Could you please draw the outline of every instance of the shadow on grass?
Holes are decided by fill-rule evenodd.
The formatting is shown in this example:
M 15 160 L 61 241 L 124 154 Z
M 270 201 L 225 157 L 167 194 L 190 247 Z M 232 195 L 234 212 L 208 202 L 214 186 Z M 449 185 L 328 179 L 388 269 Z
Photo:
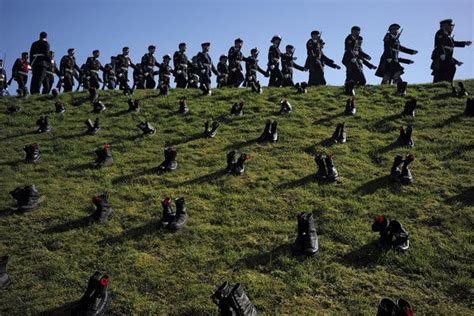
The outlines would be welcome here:
M 474 143 L 470 144 L 462 144 L 456 147 L 449 152 L 443 159 L 447 160 L 460 157 L 461 156 L 465 153 L 470 152 L 468 151 L 474 150 Z
M 370 267 L 376 265 L 379 259 L 383 253 L 383 250 L 379 247 L 377 239 L 367 244 L 358 249 L 352 251 L 342 256 L 341 263 L 347 266 L 351 266 L 357 268 L 361 268 Z
M 445 92 L 447 93 L 442 93 L 431 97 L 431 100 L 445 100 L 449 98 L 453 97 L 453 93 L 451 92 Z
M 70 221 L 65 223 L 50 227 L 44 230 L 43 232 L 48 234 L 53 233 L 61 233 L 81 228 L 87 226 L 91 223 L 91 221 L 90 217 L 86 217 L 79 219 Z
M 73 301 L 75 302 L 70 302 L 63 305 L 59 307 L 53 308 L 39 313 L 38 315 L 41 316 L 58 316 L 73 315 L 73 309 L 75 306 L 77 301 Z
M 203 316 L 214 315 L 214 313 L 209 311 L 209 310 L 190 307 L 192 308 L 187 308 L 183 311 L 182 312 L 172 313 L 168 315 L 175 316 Z
M 355 190 L 354 193 L 358 193 L 364 195 L 372 194 L 374 193 L 379 189 L 387 187 L 390 188 L 394 192 L 399 192 L 400 187 L 400 183 L 394 183 L 390 181 L 390 177 L 388 174 L 387 176 L 383 176 L 376 179 L 370 181 L 362 185 Z
M 185 185 L 191 185 L 204 183 L 213 181 L 227 174 L 227 171 L 224 169 L 222 169 L 199 177 L 194 179 L 192 179 L 179 183 L 172 185 L 172 187 L 177 187 Z
M 306 184 L 314 182 L 318 182 L 315 173 L 309 175 L 299 179 L 284 183 L 280 184 L 275 188 L 279 190 L 290 189 L 306 185 Z M 322 181 L 321 184 L 323 183 Z
M 251 139 L 249 140 L 231 144 L 226 146 L 225 148 L 226 152 L 228 150 L 237 150 L 250 145 L 255 144 L 259 142 L 259 139 L 257 138 L 253 139 Z
M 109 115 L 109 117 L 116 117 L 124 115 L 128 113 L 132 113 L 128 110 L 121 110 L 123 111 L 116 112 Z
M 128 175 L 125 175 L 117 177 L 112 180 L 112 184 L 117 185 L 115 184 L 120 184 L 126 182 L 138 177 L 149 174 L 159 174 L 164 173 L 158 168 L 160 167 L 154 167 L 142 171 L 133 173 Z
M 65 171 L 83 171 L 89 169 L 93 169 L 92 164 L 92 162 L 88 163 L 85 163 L 77 165 L 72 166 L 65 168 Z
M 393 121 L 402 117 L 403 116 L 399 113 L 395 114 L 394 114 L 387 116 L 376 122 L 372 125 L 374 129 L 378 130 L 381 129 L 387 128 L 387 123 Z
M 17 160 L 6 161 L 0 162 L 0 166 L 4 165 L 8 165 L 13 167 L 18 165 L 24 161 L 25 160 L 19 159 L 15 159 Z
M 285 244 L 279 246 L 273 250 L 265 252 L 261 252 L 257 254 L 249 256 L 237 261 L 235 264 L 234 269 L 238 269 L 242 268 L 253 269 L 260 266 L 271 266 L 274 261 L 278 260 L 279 257 L 284 256 L 291 255 L 291 244 Z
M 314 125 L 318 125 L 320 124 L 325 125 L 333 120 L 337 118 L 345 115 L 344 111 L 339 113 L 328 116 L 325 117 L 314 121 L 313 124 Z
M 446 126 L 450 124 L 459 122 L 464 116 L 464 114 L 463 113 L 459 113 L 450 117 L 445 120 L 434 125 L 435 128 L 441 128 Z
M 203 133 L 195 133 L 195 134 L 187 136 L 182 139 L 173 141 L 170 141 L 165 144 L 168 146 L 175 146 L 188 143 L 189 142 L 199 139 L 204 138 L 204 137 Z
M 137 240 L 143 238 L 143 236 L 158 233 L 163 233 L 163 228 L 160 220 L 156 220 L 137 227 L 132 228 L 128 230 L 117 236 L 113 236 L 105 238 L 99 244 L 105 244 L 120 243 L 129 240 Z
M 377 164 L 379 164 L 382 162 L 382 158 L 381 155 L 389 152 L 396 148 L 401 147 L 397 141 L 395 141 L 390 144 L 381 148 L 369 152 L 368 154 L 372 161 L 373 162 Z
M 470 187 L 465 191 L 459 194 L 446 199 L 445 202 L 449 204 L 459 203 L 468 206 L 473 206 L 474 204 L 474 187 Z
M 0 141 L 13 139 L 16 138 L 25 136 L 34 135 L 38 134 L 37 131 L 32 131 L 30 132 L 25 133 L 9 136 L 0 138 Z

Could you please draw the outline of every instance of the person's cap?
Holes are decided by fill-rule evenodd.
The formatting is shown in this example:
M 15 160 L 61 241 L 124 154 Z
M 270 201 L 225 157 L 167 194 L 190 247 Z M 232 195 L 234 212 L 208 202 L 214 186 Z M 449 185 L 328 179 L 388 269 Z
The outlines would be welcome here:
M 351 31 L 359 31 L 362 29 L 358 26 L 353 26 L 351 29 Z
M 294 46 L 292 45 L 286 45 L 286 49 L 289 50 L 294 50 Z
M 440 26 L 447 25 L 445 24 L 452 26 L 454 26 L 453 20 L 451 19 L 445 19 L 441 21 L 440 22 Z
M 168 54 L 167 54 L 163 56 L 163 59 L 167 59 L 170 60 L 171 58 L 172 57 Z
M 229 58 L 225 55 L 222 55 L 218 58 L 220 59 L 218 60 L 227 59 Z
M 318 35 L 321 33 L 317 30 L 313 30 L 311 33 L 311 35 Z
M 279 35 L 274 35 L 271 40 L 272 43 L 278 40 L 280 40 L 281 42 L 282 38 L 280 35 Z
M 152 50 L 157 48 L 153 45 L 149 45 L 148 48 L 148 50 Z
M 211 45 L 210 42 L 205 42 L 201 44 L 201 47 L 205 48 L 203 47 L 209 47 Z
M 186 46 L 186 43 L 182 42 L 180 43 L 179 43 L 178 47 L 181 47 Z
M 74 48 L 70 48 L 66 51 L 69 53 L 75 52 L 75 49 Z
M 238 38 L 234 40 L 234 43 L 243 43 L 243 40 L 240 38 Z
M 394 23 L 395 24 L 391 24 L 389 27 L 389 31 L 393 29 L 397 29 L 397 30 L 401 28 L 402 27 L 398 24 Z
M 40 34 L 40 38 L 43 39 L 47 38 L 47 33 L 45 32 L 41 32 Z
M 94 54 L 99 53 L 99 49 L 98 51 L 97 49 L 92 52 Z
M 255 47 L 256 48 L 252 48 L 250 52 L 253 54 L 254 53 L 258 54 L 259 52 L 257 48 Z

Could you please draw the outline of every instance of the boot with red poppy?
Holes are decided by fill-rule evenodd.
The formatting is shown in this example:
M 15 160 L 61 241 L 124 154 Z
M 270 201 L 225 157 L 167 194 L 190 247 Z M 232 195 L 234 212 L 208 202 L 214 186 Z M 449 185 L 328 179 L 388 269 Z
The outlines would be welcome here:
M 4 290 L 8 288 L 8 287 L 11 283 L 11 281 L 10 277 L 7 272 L 7 265 L 9 260 L 9 256 L 7 255 L 5 256 L 0 257 L 0 290 Z
M 397 314 L 398 307 L 394 301 L 389 298 L 383 298 L 379 303 L 376 316 L 396 316 Z
M 140 104 L 139 100 L 128 99 L 128 107 L 129 105 L 128 111 L 131 112 L 139 112 L 140 110 Z
M 186 97 L 183 97 L 179 102 L 179 106 L 178 113 L 181 114 L 185 115 L 186 114 L 189 112 L 189 108 L 187 104 L 187 101 Z
M 379 237 L 380 235 L 379 241 L 383 247 L 386 247 L 388 242 L 386 238 L 385 232 L 390 222 L 384 215 L 377 215 L 372 225 L 372 231 L 377 232 L 379 232 Z
M 171 204 L 171 198 L 167 197 L 166 197 L 161 201 L 162 209 L 162 216 L 161 223 L 163 227 L 167 227 L 174 219 L 175 218 L 175 214 Z
M 174 148 L 170 147 L 166 147 L 164 151 L 165 160 L 158 166 L 158 170 L 163 172 L 164 171 L 169 171 L 176 170 L 178 166 L 178 162 L 176 160 L 177 155 L 177 151 Z
M 188 218 L 187 210 L 184 197 L 179 197 L 175 199 L 176 213 L 174 218 L 170 224 L 170 229 L 175 230 L 177 230 L 183 228 L 187 222 Z
M 238 175 L 243 175 L 245 171 L 245 165 L 244 165 L 246 161 L 250 160 L 250 156 L 244 153 L 240 155 L 235 164 L 233 165 L 232 174 L 237 176 Z
M 19 212 L 28 212 L 33 210 L 37 208 L 41 202 L 45 199 L 40 194 L 34 185 L 27 185 L 23 187 L 18 187 L 14 190 L 9 193 L 16 201 L 16 206 L 12 210 Z
M 401 298 L 400 297 L 397 301 L 398 312 L 397 315 L 400 316 L 414 316 L 414 313 L 410 303 L 407 301 Z
M 75 305 L 72 309 L 72 315 L 79 315 L 96 316 L 103 315 L 106 313 L 110 299 L 108 293 L 109 277 L 106 275 L 101 276 L 100 272 L 96 271 L 89 280 L 88 286 L 83 296 Z
M 102 148 L 97 149 L 95 152 L 97 157 L 95 162 L 91 165 L 95 168 L 98 168 L 112 165 L 113 163 L 113 159 L 110 151 L 109 144 L 104 144 Z
M 91 219 L 97 222 L 103 223 L 106 222 L 113 212 L 113 208 L 111 207 L 109 202 L 108 199 L 109 196 L 107 192 L 104 192 L 104 193 L 98 196 L 93 196 L 92 201 L 95 207 L 95 212 L 91 215 Z
M 25 145 L 24 148 L 23 148 L 26 154 L 25 161 L 27 163 L 35 163 L 39 161 L 40 161 L 41 157 L 39 149 L 39 145 L 36 143 L 32 143 L 34 144 Z
M 47 116 L 41 116 L 36 122 L 36 126 L 37 124 L 38 128 L 37 132 L 39 133 L 43 133 L 51 131 L 52 127 L 49 121 L 49 117 Z
M 403 162 L 403 163 L 400 176 L 400 182 L 405 185 L 410 184 L 413 182 L 413 177 L 410 169 L 409 168 L 409 164 L 415 160 L 413 159 L 415 159 L 413 154 L 408 154 Z

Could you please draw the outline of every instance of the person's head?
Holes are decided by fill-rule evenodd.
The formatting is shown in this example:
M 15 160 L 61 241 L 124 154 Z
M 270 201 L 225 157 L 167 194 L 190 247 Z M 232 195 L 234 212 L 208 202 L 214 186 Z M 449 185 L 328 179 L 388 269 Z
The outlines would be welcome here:
M 286 48 L 286 53 L 289 54 L 293 55 L 291 54 L 293 54 L 295 49 L 293 45 L 286 45 L 285 50 Z
M 251 50 L 251 56 L 255 58 L 258 57 L 259 52 L 257 48 L 256 47 L 252 49 Z
M 172 57 L 168 54 L 167 54 L 163 56 L 163 61 L 166 65 L 167 64 L 170 62 L 171 58 Z
M 3 68 L 3 59 L 0 59 L 0 69 Z
M 226 63 L 228 58 L 227 57 L 226 55 L 222 55 L 219 57 L 219 61 L 222 63 Z
M 185 52 L 187 47 L 186 48 L 186 43 L 182 42 L 183 43 L 180 43 L 178 47 L 180 52 Z
M 27 59 L 28 57 L 28 52 L 22 52 L 21 57 L 23 59 Z
M 156 50 L 156 47 L 153 45 L 149 45 L 148 47 L 148 51 L 150 54 L 154 54 Z
M 72 57 L 72 55 L 73 57 L 75 53 L 75 49 L 73 48 L 69 48 L 67 52 L 68 52 L 68 55 Z
M 201 44 L 202 50 L 204 52 L 208 52 L 210 48 L 210 44 L 209 42 L 205 42 Z
M 130 50 L 129 47 L 123 47 L 122 50 L 122 52 L 124 56 L 128 56 Z
M 361 30 L 359 26 L 353 26 L 351 29 L 351 34 L 353 37 L 357 37 L 361 34 L 360 33 Z
M 394 36 L 398 35 L 399 29 L 400 29 L 400 25 L 395 23 L 389 26 L 389 33 Z
M 320 32 L 317 30 L 313 30 L 311 33 L 311 38 L 312 40 L 316 40 L 319 39 L 320 35 Z
M 243 44 L 243 40 L 241 38 L 237 38 L 236 40 L 235 38 L 234 45 L 237 48 L 241 48 Z
M 116 61 L 116 56 L 111 56 L 110 61 L 111 59 L 111 64 L 114 64 Z
M 451 19 L 447 19 L 440 21 L 440 28 L 444 30 L 445 32 L 450 33 L 453 31 L 454 25 L 453 20 Z
M 40 39 L 45 40 L 47 39 L 47 33 L 45 32 L 41 32 L 39 36 Z
M 279 46 L 281 42 L 282 39 L 281 36 L 277 35 L 274 35 L 271 40 L 271 43 L 276 46 Z
M 98 50 L 94 50 L 92 53 L 92 54 L 94 58 L 98 58 L 100 55 L 100 51 Z

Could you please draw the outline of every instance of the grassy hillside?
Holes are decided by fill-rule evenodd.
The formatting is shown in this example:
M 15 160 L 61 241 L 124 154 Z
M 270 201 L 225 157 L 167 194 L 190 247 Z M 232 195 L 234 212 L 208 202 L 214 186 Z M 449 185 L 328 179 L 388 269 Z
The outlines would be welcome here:
M 142 102 L 141 113 L 127 113 L 127 98 L 116 91 L 100 93 L 108 109 L 100 117 L 103 129 L 95 136 L 83 135 L 85 118 L 95 119 L 85 93 L 60 95 L 68 110 L 63 114 L 54 114 L 54 101 L 49 97 L 41 96 L 24 99 L 0 97 L 0 254 L 10 254 L 9 272 L 13 281 L 12 287 L 0 294 L 0 315 L 25 315 L 48 311 L 80 298 L 87 284 L 88 277 L 97 269 L 110 274 L 111 314 L 216 314 L 217 308 L 209 298 L 214 287 L 227 280 L 233 284 L 241 282 L 259 311 L 264 314 L 375 314 L 378 301 L 385 296 L 410 300 L 417 314 L 473 314 L 474 119 L 462 116 L 466 100 L 451 97 L 449 84 L 409 85 L 406 98 L 413 96 L 419 99 L 415 119 L 398 116 L 406 99 L 394 96 L 395 87 L 368 86 L 357 90 L 357 113 L 353 118 L 343 115 L 346 97 L 340 87 L 313 87 L 304 95 L 296 95 L 292 89 L 267 89 L 260 96 L 243 89 L 213 90 L 212 97 L 203 97 L 195 90 L 172 90 L 169 98 L 158 97 L 158 91 L 137 91 L 134 96 Z M 376 213 L 400 220 L 410 234 L 412 247 L 405 253 L 379 251 L 376 244 L 378 233 L 371 232 L 371 224 Z M 320 254 L 305 260 L 291 256 L 290 247 L 296 235 L 296 215 L 302 211 L 313 211 L 320 240 Z M 173 233 L 160 229 L 161 199 L 165 196 L 185 196 L 190 218 L 184 230 Z M 12 214 L 8 208 L 14 203 L 9 194 L 16 186 L 34 183 L 46 199 L 40 208 L 28 214 Z M 387 179 L 394 155 L 412 152 L 416 158 L 411 167 L 416 182 L 408 187 L 390 183 Z M 90 197 L 108 190 L 115 214 L 106 225 L 84 225 L 84 219 L 94 210 Z M 341 177 L 336 184 L 319 184 L 314 177 L 316 167 L 312 154 L 319 151 L 333 153 L 335 165 Z M 238 177 L 223 174 L 226 153 L 233 148 L 251 156 L 245 175 Z M 162 162 L 165 143 L 174 145 L 178 152 L 179 169 L 174 173 L 158 174 L 155 168 Z M 88 167 L 95 158 L 94 150 L 104 142 L 109 142 L 115 161 L 113 166 L 98 170 Z M 279 120 L 280 141 L 275 144 L 256 143 L 268 118 Z M 413 123 L 415 147 L 411 149 L 389 146 L 397 137 L 399 126 Z M 340 121 L 347 124 L 348 140 L 346 144 L 329 146 L 326 141 Z M 24 164 L 23 145 L 38 142 L 43 158 L 39 164 Z M 215 139 L 202 138 L 203 124 L 206 119 L 216 119 L 222 124 Z M 49 114 L 53 127 L 50 133 L 36 134 L 35 120 L 42 114 Z M 147 120 L 158 129 L 155 136 L 142 139 L 136 125 L 142 120 Z M 295 111 L 287 116 L 278 116 L 279 100 L 287 96 Z M 243 117 L 232 117 L 229 113 L 232 104 L 241 100 L 247 103 Z M 186 95 L 191 109 L 187 116 L 176 115 L 179 99 Z M 12 104 L 21 106 L 22 112 L 8 116 L 3 109 Z M 474 79 L 465 82 L 468 91 L 474 94 Z

